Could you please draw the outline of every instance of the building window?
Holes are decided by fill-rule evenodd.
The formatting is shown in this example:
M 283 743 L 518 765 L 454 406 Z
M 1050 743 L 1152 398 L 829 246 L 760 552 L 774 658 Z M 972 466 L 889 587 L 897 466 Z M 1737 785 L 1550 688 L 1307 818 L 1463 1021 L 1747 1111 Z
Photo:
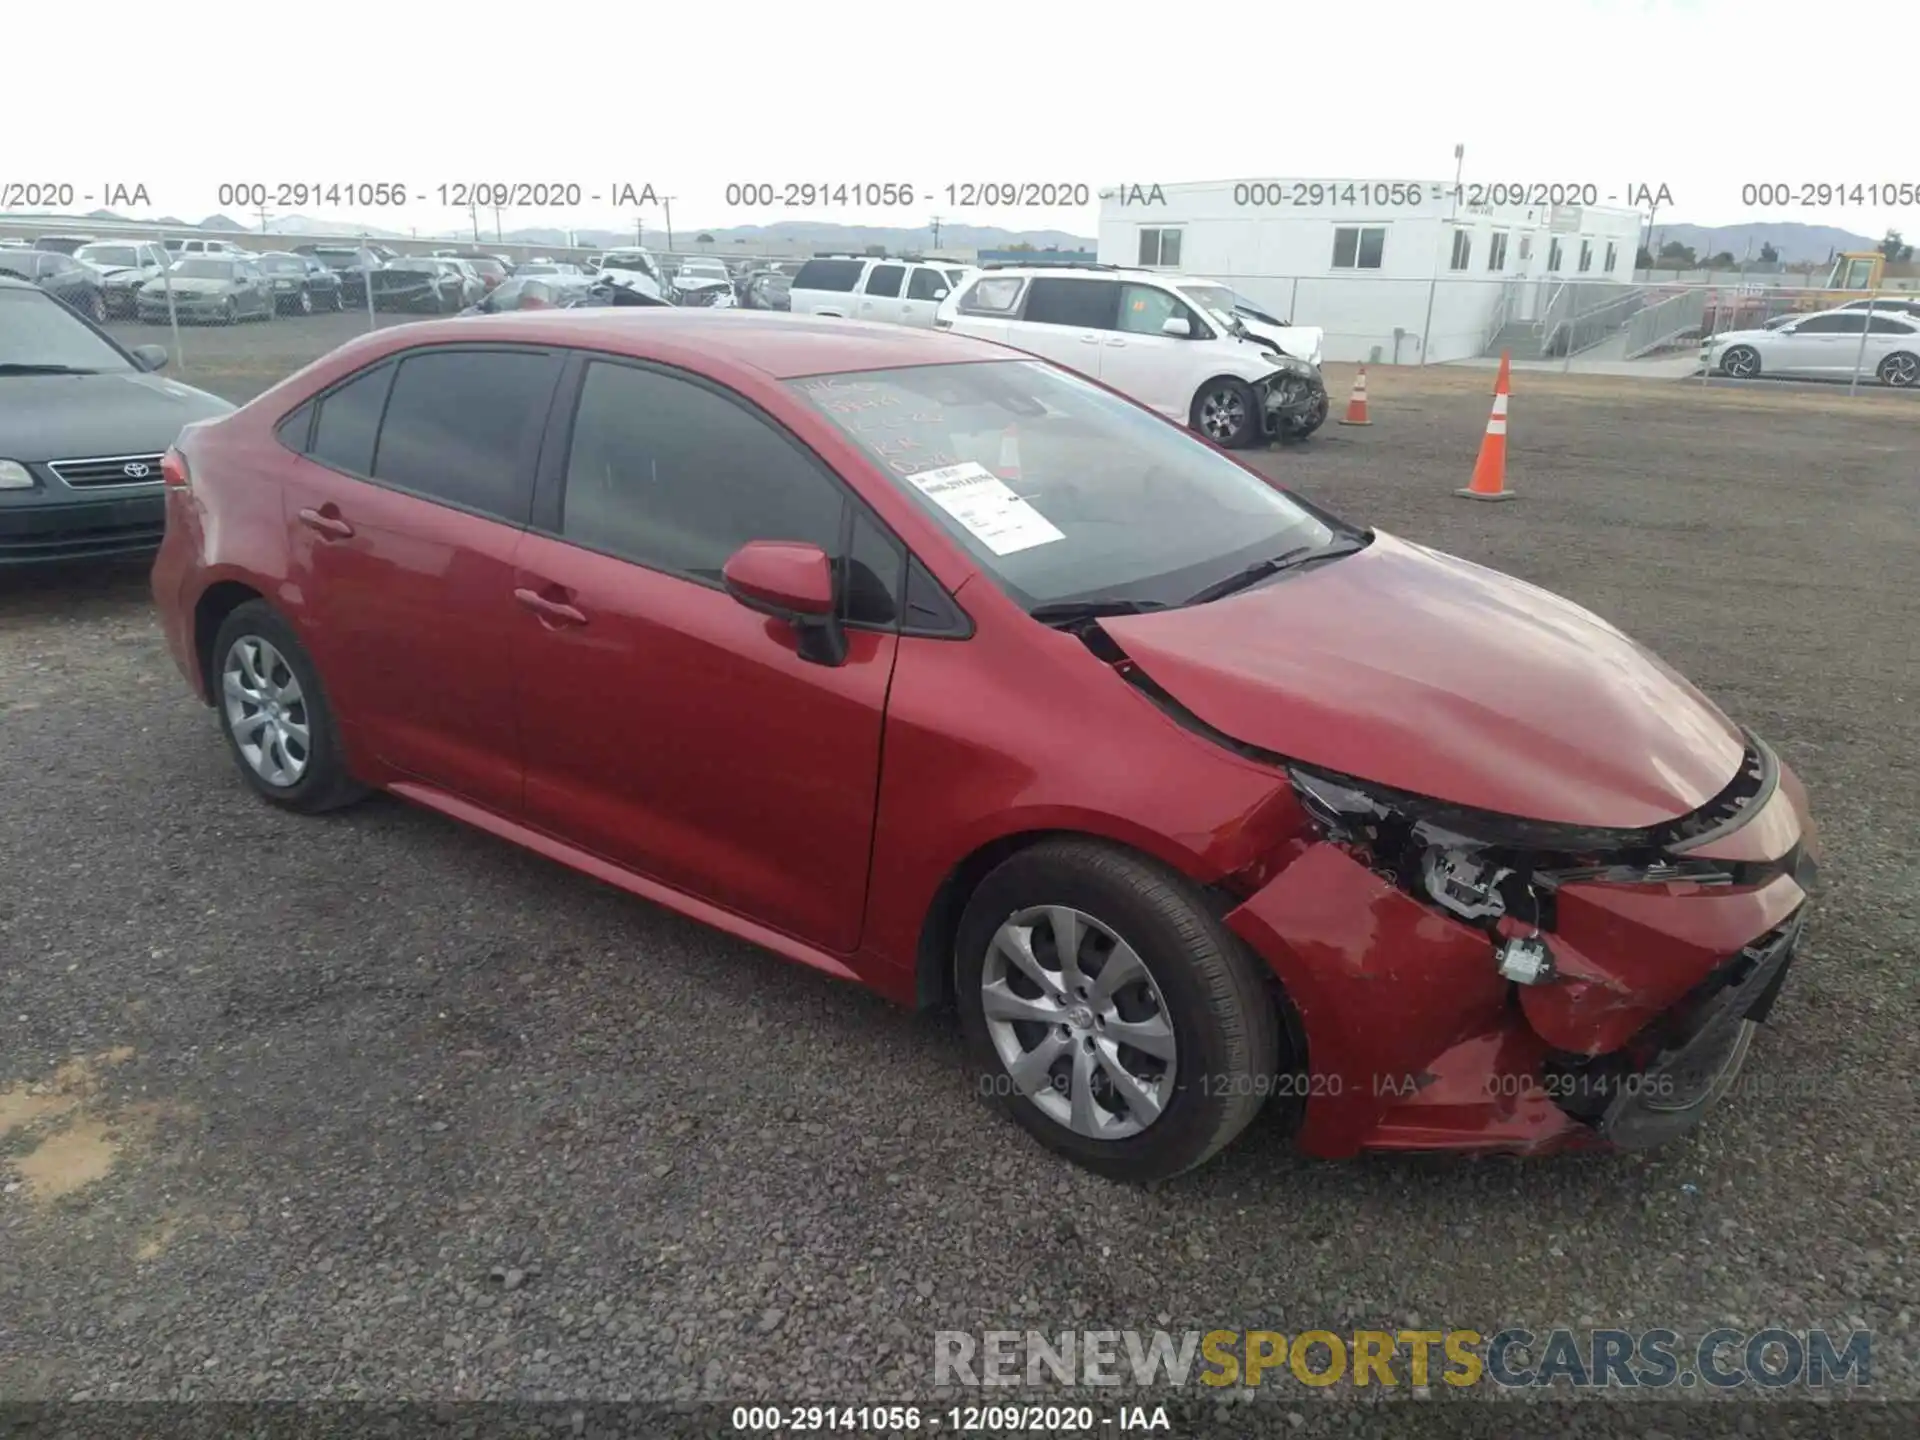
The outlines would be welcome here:
M 1521 236 L 1519 251 L 1519 260 L 1523 262 L 1529 260 L 1533 252 L 1532 242 L 1533 236 L 1529 234 Z
M 1606 247 L 1604 268 L 1607 274 L 1612 274 L 1616 268 L 1617 256 L 1617 246 L 1615 242 L 1609 241 Z
M 1470 261 L 1472 237 L 1471 232 L 1461 229 L 1453 231 L 1450 262 L 1450 270 L 1462 271 L 1467 269 Z
M 1590 271 L 1592 267 L 1593 250 L 1591 241 L 1583 238 L 1580 243 L 1579 263 L 1578 268 L 1580 272 L 1585 273 Z
M 1177 267 L 1181 262 L 1181 229 L 1148 228 L 1141 230 L 1138 263 L 1144 266 L 1158 266 Z
M 1506 232 L 1494 232 L 1490 238 L 1488 268 L 1490 272 L 1503 272 L 1506 266 L 1508 236 Z
M 1563 258 L 1561 241 L 1557 238 L 1551 238 L 1549 244 L 1547 267 L 1548 273 L 1557 273 L 1561 268 Z
M 1382 265 L 1385 233 L 1385 227 L 1337 227 L 1334 233 L 1332 268 L 1380 269 Z

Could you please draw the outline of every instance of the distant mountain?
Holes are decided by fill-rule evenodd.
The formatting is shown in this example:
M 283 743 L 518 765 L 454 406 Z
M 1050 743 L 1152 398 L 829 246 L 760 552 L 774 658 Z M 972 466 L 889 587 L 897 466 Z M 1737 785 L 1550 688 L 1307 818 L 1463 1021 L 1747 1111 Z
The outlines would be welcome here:
M 698 235 L 711 235 L 714 247 L 736 246 L 747 248 L 771 241 L 837 250 L 862 250 L 870 246 L 883 246 L 890 251 L 931 248 L 934 243 L 933 227 L 892 227 L 849 225 L 830 222 L 787 221 L 768 226 L 707 227 L 674 226 L 675 245 L 691 244 Z M 938 232 L 940 246 L 967 249 L 1003 249 L 1022 242 L 1038 249 L 1054 248 L 1071 250 L 1095 248 L 1093 240 L 1058 230 L 1011 230 L 1000 227 L 942 224 Z M 579 247 L 608 247 L 633 242 L 632 230 L 583 229 L 570 231 L 554 227 L 531 227 L 506 232 L 499 240 L 518 244 L 565 246 L 570 234 Z M 647 231 L 649 244 L 664 244 L 665 231 L 650 225 Z
M 1661 245 L 1676 242 L 1691 247 L 1700 260 L 1721 252 L 1730 252 L 1736 260 L 1758 260 L 1764 245 L 1772 243 L 1783 263 L 1809 262 L 1824 263 L 1837 251 L 1874 249 L 1880 242 L 1880 237 L 1870 237 L 1835 227 L 1794 222 L 1759 222 L 1716 227 L 1655 223 L 1645 244 L 1657 255 Z
M 386 239 L 411 237 L 405 233 L 352 221 L 318 220 L 294 214 L 269 218 L 265 228 L 268 233 L 283 234 L 366 237 Z
M 232 232 L 243 232 L 250 228 L 223 215 L 214 215 L 204 219 L 200 222 L 199 229 Z

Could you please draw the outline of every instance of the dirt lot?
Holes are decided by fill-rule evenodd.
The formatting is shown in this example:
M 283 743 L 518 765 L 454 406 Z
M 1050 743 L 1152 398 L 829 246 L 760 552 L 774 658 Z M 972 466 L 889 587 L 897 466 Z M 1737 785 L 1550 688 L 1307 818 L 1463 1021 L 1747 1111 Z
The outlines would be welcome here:
M 1701 1135 L 1650 1155 L 1541 1161 L 1303 1161 L 1262 1128 L 1202 1174 L 1150 1190 L 1117 1187 L 1056 1163 L 973 1099 L 950 1022 L 912 1016 L 424 812 L 383 800 L 321 822 L 281 816 L 251 799 L 164 654 L 138 572 L 0 581 L 0 1018 L 0 1392 L 10 1396 L 717 1396 L 871 1400 L 927 1393 L 937 1329 L 1423 1328 L 1575 1325 L 1871 1328 L 1875 1391 L 1920 1400 L 1913 1319 L 1920 1100 L 1914 973 L 1920 945 L 1920 723 L 1915 550 L 1920 414 L 1909 402 L 1523 376 L 1515 389 L 1509 505 L 1459 501 L 1485 421 L 1486 373 L 1373 371 L 1371 428 L 1338 428 L 1261 462 L 1338 511 L 1564 591 L 1654 645 L 1800 769 L 1826 831 L 1826 885 L 1805 951 L 1738 1093 Z M 1287 1382 L 1255 1403 L 1289 1433 L 1356 1433 L 1329 1395 Z M 238 399 L 284 372 L 216 348 L 235 337 L 194 331 L 195 379 Z M 1351 1425 L 1427 1434 L 1423 1407 L 1391 1407 Z M 1864 1433 L 1854 1408 L 1803 1433 Z M 1562 1433 L 1617 1434 L 1594 1406 Z M 1703 1433 L 1693 1414 L 1660 1429 Z

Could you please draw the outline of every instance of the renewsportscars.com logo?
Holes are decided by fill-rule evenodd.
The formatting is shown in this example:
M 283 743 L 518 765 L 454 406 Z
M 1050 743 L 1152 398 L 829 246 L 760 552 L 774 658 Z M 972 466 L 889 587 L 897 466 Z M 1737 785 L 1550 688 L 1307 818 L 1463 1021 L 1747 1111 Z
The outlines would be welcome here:
M 1490 1334 L 1470 1329 L 1283 1333 L 1269 1330 L 1153 1331 L 1114 1330 L 935 1332 L 934 1383 L 939 1386 L 1170 1386 L 1253 1387 L 1278 1382 L 1315 1386 L 1476 1386 L 1726 1390 L 1741 1387 L 1861 1388 L 1871 1385 L 1872 1332 L 1854 1329 L 1839 1343 L 1825 1329 L 1712 1330 L 1690 1343 L 1672 1329 L 1531 1329 L 1513 1326 Z

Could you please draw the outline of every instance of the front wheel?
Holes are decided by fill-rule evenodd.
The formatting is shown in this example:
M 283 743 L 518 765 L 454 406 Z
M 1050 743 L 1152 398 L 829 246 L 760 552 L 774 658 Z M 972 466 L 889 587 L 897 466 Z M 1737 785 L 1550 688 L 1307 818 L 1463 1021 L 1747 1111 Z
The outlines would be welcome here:
M 1721 359 L 1720 366 L 1722 373 L 1732 378 L 1741 379 L 1752 378 L 1760 374 L 1761 364 L 1758 352 L 1750 346 L 1737 345 L 1730 348 Z
M 299 314 L 304 316 L 313 314 L 315 307 L 312 293 L 303 287 L 298 293 L 295 302 L 295 308 Z
M 1908 388 L 1920 383 L 1920 357 L 1911 352 L 1893 352 L 1883 359 L 1878 368 L 1878 375 L 1881 381 L 1889 386 Z
M 345 307 L 344 292 L 341 287 L 334 287 L 331 298 L 331 310 L 335 313 L 342 313 Z
M 221 324 L 226 325 L 232 325 L 236 323 L 239 317 L 239 310 L 237 302 L 234 298 L 228 297 L 223 304 L 221 312 Z
M 1257 962 L 1182 877 L 1138 855 L 1092 840 L 1054 840 L 1021 851 L 987 875 L 965 908 L 957 936 L 955 977 L 961 1020 L 980 1090 L 1041 1143 L 1097 1173 L 1128 1181 L 1162 1180 L 1205 1163 L 1236 1137 L 1261 1109 L 1279 1058 L 1279 1021 Z
M 212 684 L 221 727 L 240 772 L 255 792 L 274 804 L 303 813 L 316 813 L 350 803 L 365 793 L 347 771 L 334 720 L 318 673 L 290 625 L 263 601 L 254 600 L 235 607 L 220 627 L 213 649 Z
M 1257 396 L 1250 385 L 1237 379 L 1224 378 L 1211 381 L 1203 387 L 1192 404 L 1191 427 L 1223 448 L 1242 448 L 1252 445 L 1261 434 L 1262 420 Z
M 96 291 L 90 298 L 87 307 L 87 312 L 92 320 L 97 324 L 107 324 L 109 317 L 109 310 L 104 294 Z

